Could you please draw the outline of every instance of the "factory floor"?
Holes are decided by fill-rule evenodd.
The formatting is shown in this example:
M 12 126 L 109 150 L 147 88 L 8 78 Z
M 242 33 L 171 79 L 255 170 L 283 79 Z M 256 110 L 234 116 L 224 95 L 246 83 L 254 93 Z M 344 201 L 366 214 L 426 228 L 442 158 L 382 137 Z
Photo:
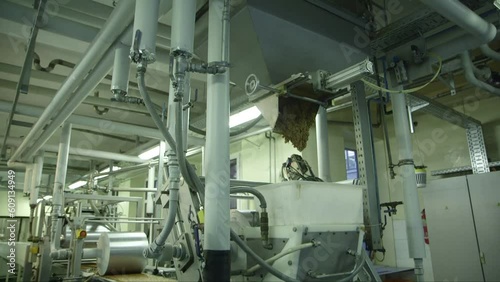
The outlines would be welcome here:
M 162 277 L 149 274 L 129 274 L 127 275 L 109 275 L 102 277 L 100 277 L 96 276 L 89 279 L 88 282 L 150 282 L 148 281 L 155 282 L 171 282 L 178 281 L 176 280 Z

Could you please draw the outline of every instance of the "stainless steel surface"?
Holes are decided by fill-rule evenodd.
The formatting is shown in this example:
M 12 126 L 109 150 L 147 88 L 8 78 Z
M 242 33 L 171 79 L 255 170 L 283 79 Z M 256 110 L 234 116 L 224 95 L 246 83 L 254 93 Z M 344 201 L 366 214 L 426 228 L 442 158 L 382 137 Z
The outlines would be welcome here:
M 488 161 L 482 128 L 482 126 L 477 124 L 469 124 L 466 129 L 466 135 L 470 156 L 473 174 L 484 173 L 489 172 L 490 170 L 488 165 Z
M 492 172 L 490 173 L 471 175 L 467 176 L 467 180 L 469 185 L 470 197 L 472 204 L 476 229 L 477 237 L 479 243 L 481 255 L 483 263 L 483 268 L 484 276 L 486 281 L 500 281 L 500 269 L 499 265 L 500 259 L 500 245 L 498 241 L 500 230 L 500 224 L 498 224 L 500 217 L 500 191 L 499 187 L 500 179 L 500 172 Z
M 353 115 L 358 163 L 358 177 L 360 181 L 360 185 L 366 186 L 366 191 L 363 198 L 365 225 L 369 226 L 367 232 L 370 236 L 373 249 L 377 250 L 383 248 L 383 243 L 381 237 L 381 224 L 379 205 L 378 186 L 373 147 L 372 148 L 373 139 L 371 131 L 371 125 L 368 106 L 365 96 L 365 87 L 363 82 L 359 81 L 351 85 L 352 100 L 353 106 Z
M 97 259 L 97 267 L 99 275 L 114 274 L 124 274 L 141 273 L 145 268 L 147 261 L 143 256 L 143 250 L 148 247 L 148 242 L 145 233 L 139 232 L 118 232 L 114 233 L 103 233 L 99 239 L 97 246 L 101 251 L 101 255 Z
M 479 252 L 472 213 L 467 187 L 466 176 L 436 180 L 428 183 L 427 188 L 423 190 L 423 196 L 430 243 L 429 244 L 431 253 L 434 276 L 435 281 L 479 281 L 483 280 L 481 265 L 479 258 Z M 494 225 L 493 222 L 489 225 Z

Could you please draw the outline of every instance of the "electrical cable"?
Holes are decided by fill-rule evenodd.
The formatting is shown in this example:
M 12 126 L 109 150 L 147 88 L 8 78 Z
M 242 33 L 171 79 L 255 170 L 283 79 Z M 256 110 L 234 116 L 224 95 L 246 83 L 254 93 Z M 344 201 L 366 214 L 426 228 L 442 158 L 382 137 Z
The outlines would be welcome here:
M 362 82 L 369 87 L 375 90 L 379 91 L 383 91 L 389 93 L 397 94 L 401 93 L 405 94 L 409 94 L 420 91 L 421 90 L 429 85 L 437 79 L 441 72 L 443 64 L 443 62 L 442 58 L 438 55 L 433 53 L 429 53 L 429 55 L 438 59 L 439 60 L 439 64 L 438 69 L 432 79 L 423 85 L 418 87 L 413 88 L 400 91 L 396 90 L 392 90 L 381 87 L 368 81 L 364 79 L 361 79 Z

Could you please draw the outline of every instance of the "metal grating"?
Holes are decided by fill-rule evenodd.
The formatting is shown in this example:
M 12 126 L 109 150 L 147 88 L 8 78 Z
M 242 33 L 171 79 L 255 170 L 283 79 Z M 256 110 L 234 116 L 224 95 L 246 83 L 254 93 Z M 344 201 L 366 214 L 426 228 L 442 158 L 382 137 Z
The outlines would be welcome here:
M 485 173 L 490 171 L 489 169 L 488 162 L 481 125 L 475 124 L 469 124 L 466 130 L 467 139 L 471 160 L 473 174 L 481 173 Z
M 370 120 L 368 104 L 366 101 L 365 86 L 363 82 L 359 81 L 351 84 L 351 91 L 355 136 L 358 161 L 359 184 L 367 187 L 363 194 L 363 204 L 365 225 L 369 227 L 367 230 L 370 235 L 373 250 L 380 250 L 383 248 L 381 228 L 381 223 L 379 205 L 378 188 L 375 162 L 372 144 L 371 124 Z
M 463 172 L 471 171 L 473 170 L 472 166 L 465 166 L 461 167 L 452 168 L 437 170 L 431 171 L 431 175 L 434 176 L 446 175 L 451 174 Z M 500 161 L 496 162 L 492 162 L 488 164 L 489 169 L 490 168 L 492 167 L 496 167 L 500 166 Z
M 420 95 L 416 94 L 407 95 L 408 104 L 412 107 L 417 107 L 426 103 L 430 104 L 420 110 L 422 111 L 454 124 L 467 129 L 469 125 L 481 125 L 481 122 L 468 116 L 453 109 L 442 104 L 427 97 Z

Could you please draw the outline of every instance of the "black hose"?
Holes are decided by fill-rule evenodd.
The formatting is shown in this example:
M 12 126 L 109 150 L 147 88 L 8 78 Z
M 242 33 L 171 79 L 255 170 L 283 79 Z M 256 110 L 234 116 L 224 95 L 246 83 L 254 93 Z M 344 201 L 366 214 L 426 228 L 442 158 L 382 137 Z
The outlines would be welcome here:
M 39 55 L 35 52 L 34 53 L 34 57 L 33 62 L 35 69 L 41 71 L 46 72 L 50 72 L 54 69 L 56 65 L 59 65 L 64 66 L 70 68 L 74 68 L 76 64 L 60 59 L 55 59 L 49 62 L 49 65 L 46 67 L 42 67 Z
M 243 240 L 242 240 L 232 229 L 230 234 L 231 238 L 240 248 L 257 262 L 263 268 L 273 275 L 282 280 L 288 282 L 300 282 L 297 279 L 290 277 L 273 267 L 255 253 L 251 248 L 247 246 Z
M 260 202 L 260 206 L 262 209 L 266 209 L 267 207 L 267 203 L 265 198 L 262 193 L 261 193 L 257 190 L 255 188 L 249 187 L 234 187 L 230 189 L 230 193 L 232 194 L 237 193 L 248 193 L 253 195 L 258 198 L 259 202 Z
M 263 117 L 261 114 L 260 116 L 253 121 L 249 124 L 243 128 L 230 132 L 230 137 L 233 137 L 241 134 L 244 133 L 256 125 Z M 189 125 L 189 130 L 190 130 L 195 133 L 198 134 L 205 136 L 206 135 L 206 131 L 203 130 L 195 127 L 191 125 Z

